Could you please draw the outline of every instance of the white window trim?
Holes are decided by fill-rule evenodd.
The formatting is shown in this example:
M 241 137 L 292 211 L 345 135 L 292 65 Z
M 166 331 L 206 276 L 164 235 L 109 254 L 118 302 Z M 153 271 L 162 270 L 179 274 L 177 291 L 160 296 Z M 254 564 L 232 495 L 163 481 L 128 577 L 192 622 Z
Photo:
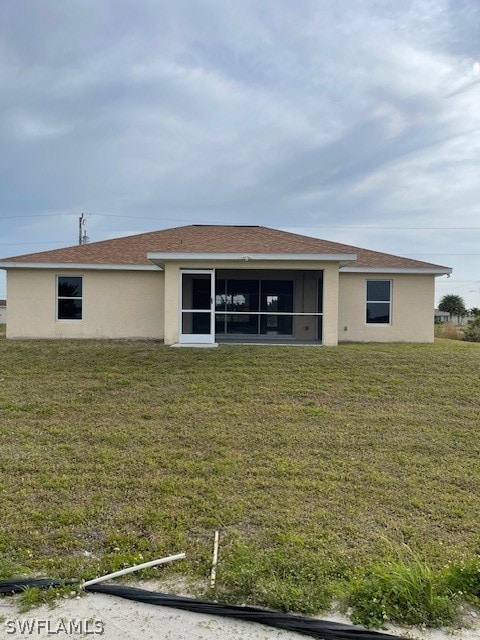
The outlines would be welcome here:
M 364 324 L 369 327 L 381 327 L 392 326 L 392 312 L 393 282 L 391 279 L 383 278 L 369 278 L 365 280 L 365 297 L 364 320 Z M 389 304 L 389 323 L 381 323 L 367 322 L 367 304 L 374 304 L 376 303 L 381 304 Z M 368 300 L 367 294 L 368 292 L 368 282 L 389 282 L 390 286 L 390 295 L 388 301 L 380 301 L 376 300 L 374 301 Z
M 57 274 L 55 280 L 55 321 L 62 323 L 78 323 L 83 321 L 84 317 L 84 309 L 83 305 L 84 293 L 83 289 L 84 285 L 84 276 L 77 274 Z M 82 318 L 78 319 L 74 318 L 67 319 L 59 318 L 59 308 L 58 301 L 65 299 L 70 299 L 81 300 L 82 304 Z M 58 292 L 59 278 L 73 278 L 71 277 L 81 278 L 82 282 L 82 296 L 76 297 L 59 296 Z

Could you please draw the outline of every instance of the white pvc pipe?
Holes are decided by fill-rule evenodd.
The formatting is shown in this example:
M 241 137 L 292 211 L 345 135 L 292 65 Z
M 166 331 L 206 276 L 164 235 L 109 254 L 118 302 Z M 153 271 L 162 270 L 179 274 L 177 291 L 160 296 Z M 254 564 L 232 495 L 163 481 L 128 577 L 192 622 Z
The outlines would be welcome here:
M 216 579 L 216 570 L 218 559 L 219 534 L 219 529 L 215 531 L 214 540 L 213 557 L 212 562 L 211 575 L 210 588 L 214 590 Z
M 173 561 L 183 559 L 186 557 L 184 552 L 178 554 L 147 562 L 124 569 L 84 582 L 82 586 L 84 588 L 107 580 L 113 578 L 128 574 L 139 570 L 148 568 Z

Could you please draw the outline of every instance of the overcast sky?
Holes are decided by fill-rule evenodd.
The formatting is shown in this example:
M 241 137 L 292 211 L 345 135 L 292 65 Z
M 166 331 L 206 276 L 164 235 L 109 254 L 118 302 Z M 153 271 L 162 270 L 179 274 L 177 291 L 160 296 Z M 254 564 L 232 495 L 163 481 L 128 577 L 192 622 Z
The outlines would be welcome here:
M 469 306 L 480 306 L 480 0 L 62 0 L 0 0 L 0 257 L 76 244 L 79 213 L 88 212 L 86 228 L 91 241 L 192 223 L 260 224 L 452 266 L 454 274 L 437 280 L 437 298 L 446 293 L 460 294 Z M 0 297 L 5 297 L 5 276 L 0 274 Z

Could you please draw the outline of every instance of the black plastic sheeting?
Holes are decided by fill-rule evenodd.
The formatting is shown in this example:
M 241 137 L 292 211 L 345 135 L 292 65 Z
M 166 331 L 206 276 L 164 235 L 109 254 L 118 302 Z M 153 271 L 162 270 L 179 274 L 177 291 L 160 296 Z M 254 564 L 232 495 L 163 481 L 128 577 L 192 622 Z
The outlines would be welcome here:
M 85 591 L 112 595 L 139 602 L 155 605 L 159 605 L 192 612 L 213 615 L 245 621 L 253 622 L 326 640 L 401 640 L 400 637 L 379 632 L 371 631 L 358 627 L 296 615 L 282 613 L 249 606 L 230 605 L 198 600 L 190 598 L 149 591 L 123 585 L 101 583 L 85 587 Z M 38 579 L 13 579 L 0 581 L 0 594 L 11 594 L 18 593 L 29 587 L 37 587 L 41 588 L 56 587 L 69 584 L 79 584 L 78 579 L 60 580 L 42 578 Z
M 19 579 L 12 579 L 0 581 L 0 594 L 13 594 L 22 592 L 28 587 L 46 588 L 63 586 L 70 584 L 79 584 L 79 580 L 73 579 L 61 579 L 39 578 L 21 578 Z

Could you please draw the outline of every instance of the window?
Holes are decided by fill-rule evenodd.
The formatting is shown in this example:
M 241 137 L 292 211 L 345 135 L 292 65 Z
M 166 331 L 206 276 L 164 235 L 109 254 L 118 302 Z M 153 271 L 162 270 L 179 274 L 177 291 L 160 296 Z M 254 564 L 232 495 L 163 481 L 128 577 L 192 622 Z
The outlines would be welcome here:
M 83 277 L 57 276 L 57 320 L 82 320 L 82 309 Z
M 366 301 L 366 323 L 371 324 L 389 324 L 391 321 L 391 280 L 367 280 Z

